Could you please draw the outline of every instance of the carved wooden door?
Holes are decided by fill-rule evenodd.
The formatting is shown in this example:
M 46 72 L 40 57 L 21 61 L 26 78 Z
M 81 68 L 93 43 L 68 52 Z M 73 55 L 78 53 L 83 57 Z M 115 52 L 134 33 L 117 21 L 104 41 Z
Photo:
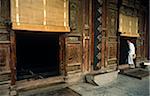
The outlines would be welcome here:
M 69 5 L 70 11 L 69 9 L 70 13 L 69 11 L 70 18 L 69 20 L 71 31 L 70 33 L 65 35 L 65 62 L 66 66 L 65 64 L 66 74 L 69 75 L 74 75 L 76 73 L 81 73 L 82 69 L 82 39 L 81 22 L 81 17 L 80 10 L 81 10 L 79 6 L 80 6 L 81 2 L 80 0 L 69 0 Z
M 5 30 L 0 29 L 0 82 L 2 82 L 7 81 L 11 79 L 10 72 L 11 74 L 10 67 L 10 44 L 9 33 Z

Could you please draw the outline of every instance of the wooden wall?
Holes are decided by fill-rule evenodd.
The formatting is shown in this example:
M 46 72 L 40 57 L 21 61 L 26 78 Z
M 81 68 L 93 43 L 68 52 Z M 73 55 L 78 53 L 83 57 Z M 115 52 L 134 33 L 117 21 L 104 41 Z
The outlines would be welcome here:
M 81 72 L 82 58 L 82 37 L 81 26 L 80 28 L 81 24 L 81 19 L 80 15 L 81 15 L 79 10 L 81 2 L 78 0 L 69 0 L 70 15 L 69 22 L 71 30 L 70 34 L 66 34 L 65 43 L 65 53 L 66 51 L 65 55 L 66 71 L 66 75 L 77 73 Z
M 107 1 L 103 0 L 106 2 L 107 10 L 106 9 L 107 14 L 107 18 L 105 22 L 106 22 L 106 28 L 107 30 L 105 35 L 106 39 L 106 51 L 105 51 L 106 53 L 105 57 L 106 61 L 105 62 L 105 66 L 109 69 L 116 70 L 117 65 L 118 61 L 117 63 L 118 46 L 117 47 L 118 43 L 117 30 L 117 20 L 118 18 L 117 13 L 118 15 L 117 11 L 118 13 L 117 8 L 117 4 L 116 0 L 105 0 Z
M 148 11 L 146 8 L 148 7 L 145 2 L 149 0 L 144 1 L 140 0 L 103 0 L 103 4 L 102 21 L 102 51 L 101 56 L 102 54 L 102 59 L 101 66 L 107 69 L 115 70 L 117 66 L 118 63 L 119 65 L 120 53 L 120 47 L 119 49 L 120 43 L 120 34 L 118 30 L 119 26 L 119 13 L 125 14 L 125 15 L 129 16 L 133 16 L 138 17 L 139 22 L 138 23 L 138 32 L 140 36 L 141 37 L 134 38 L 132 39 L 135 39 L 136 38 L 136 48 L 137 58 L 136 60 L 137 62 L 145 60 L 148 52 L 147 46 L 148 46 L 148 38 L 147 34 L 148 34 L 147 21 Z
M 68 35 L 67 33 L 66 44 L 66 63 L 66 70 L 68 75 L 78 73 L 87 73 L 91 71 L 92 70 L 91 61 L 91 42 L 91 24 L 91 20 L 92 2 L 91 0 L 70 0 L 69 4 L 70 12 L 70 25 L 71 31 Z
M 9 23 L 10 18 L 8 17 L 10 17 L 9 10 L 9 0 L 0 0 L 0 84 L 9 82 L 11 78 L 11 74 L 9 73 L 11 73 L 10 68 L 11 63 L 10 54 L 11 54 L 10 49 L 10 35 L 7 29 L 6 30 L 6 25 L 10 24 Z
M 59 42 L 62 47 L 60 49 L 60 61 L 61 59 L 60 66 L 60 71 L 61 73 L 67 75 L 65 76 L 81 73 L 88 73 L 93 71 L 94 53 L 94 47 L 93 49 L 94 43 L 93 36 L 94 36 L 92 15 L 93 11 L 92 8 L 93 0 L 69 0 L 69 26 L 71 29 L 70 33 L 66 33 L 61 36 L 60 38 L 60 42 Z M 122 2 L 120 6 L 120 9 L 118 9 L 118 0 L 101 0 L 103 1 L 102 10 L 102 29 L 101 27 L 102 33 L 100 38 L 102 41 L 100 47 L 102 48 L 101 51 L 100 57 L 101 57 L 100 67 L 112 70 L 116 70 L 116 69 L 118 63 L 119 55 L 119 42 L 120 44 L 118 33 L 118 21 L 119 17 L 118 16 L 118 12 L 133 16 L 138 16 L 139 20 L 139 31 L 140 37 L 136 39 L 137 52 L 137 61 L 141 61 L 141 60 L 145 59 L 148 48 L 147 45 L 148 39 L 144 39 L 147 35 L 148 29 L 146 26 L 146 22 L 147 20 L 145 18 L 148 14 L 143 4 L 142 6 L 140 0 L 122 0 Z M 8 0 L 0 0 L 0 55 L 0 76 L 2 72 L 8 72 L 9 74 L 9 78 L 10 80 L 10 70 L 12 70 L 12 80 L 16 80 L 15 79 L 15 35 L 13 31 L 12 30 L 10 35 L 10 31 L 8 27 L 6 28 L 5 24 L 9 24 L 9 18 L 10 16 L 9 11 L 3 11 L 6 10 L 10 10 L 8 6 L 9 6 Z M 4 80 L 0 78 L 0 81 Z M 144 53 L 143 55 L 143 51 L 144 49 Z
M 147 55 L 146 54 L 148 53 L 148 49 L 146 49 L 148 44 L 148 39 L 146 39 L 147 33 L 148 32 L 146 22 L 148 19 L 147 20 L 148 13 L 147 15 L 148 11 L 148 4 L 145 3 L 148 3 L 148 0 L 143 0 L 145 1 L 139 0 L 122 0 L 121 6 L 120 9 L 120 13 L 126 14 L 126 15 L 130 16 L 134 16 L 138 17 L 138 32 L 140 36 L 141 37 L 137 37 L 136 40 L 136 52 L 137 56 L 136 60 L 137 62 L 141 62 L 145 60 Z

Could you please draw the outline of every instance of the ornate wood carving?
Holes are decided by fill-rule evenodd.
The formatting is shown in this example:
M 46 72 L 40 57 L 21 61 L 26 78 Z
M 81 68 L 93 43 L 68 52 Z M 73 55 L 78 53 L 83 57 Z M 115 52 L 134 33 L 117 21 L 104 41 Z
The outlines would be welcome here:
M 81 70 L 81 66 L 79 65 L 74 65 L 72 66 L 67 66 L 67 68 L 66 69 L 68 73 L 71 71 Z
M 108 17 L 107 21 L 108 39 L 107 37 L 108 41 L 108 45 L 107 49 L 108 51 L 107 55 L 108 55 L 107 61 L 108 65 L 107 68 L 109 69 L 113 69 L 109 66 L 113 66 L 113 68 L 114 70 L 117 63 L 117 49 L 118 51 L 117 44 L 117 18 L 118 20 L 117 16 L 117 12 L 118 14 L 117 9 L 117 3 L 108 3 L 108 12 L 107 10 L 108 14 L 107 12 Z
M 10 53 L 9 46 L 4 44 L 2 44 L 4 45 L 0 44 L 0 72 L 7 71 L 11 70 L 10 69 L 9 62 L 10 64 Z
M 117 11 L 115 10 L 109 9 L 108 12 L 108 21 L 107 22 L 108 26 L 108 30 L 109 34 L 107 35 L 112 36 L 116 36 L 117 26 Z
M 6 64 L 6 50 L 1 48 L 0 51 L 0 66 L 5 66 Z
M 10 22 L 10 0 L 0 0 L 0 28 L 6 28 L 5 24 L 6 26 L 6 23 Z
M 81 63 L 79 64 L 83 63 L 80 61 L 82 60 L 81 53 L 82 53 L 81 50 L 81 45 L 79 44 L 67 44 L 67 50 L 66 48 L 67 52 L 66 57 L 67 61 L 66 61 L 68 65 L 71 64 Z
M 146 35 L 144 28 L 145 29 L 144 25 L 145 27 L 145 18 L 144 20 L 145 16 L 144 18 L 144 12 L 142 11 L 140 11 L 141 16 L 140 14 L 139 17 L 139 33 L 140 37 L 138 38 L 137 39 L 136 44 L 137 48 L 137 52 L 136 50 L 137 54 L 137 58 L 140 58 L 138 59 L 142 58 L 141 59 L 144 58 L 144 53 L 145 55 L 144 50 L 144 42 L 145 38 L 144 35 Z
M 83 61 L 84 67 L 83 65 L 84 69 L 83 67 L 84 71 L 89 71 L 90 69 L 90 67 L 89 58 L 90 60 L 89 55 L 89 49 L 90 51 L 89 46 L 89 40 L 87 38 L 84 43 L 85 43 L 83 54 L 84 54 Z
M 1 34 L 0 32 L 0 41 L 9 41 L 10 37 L 9 39 L 9 34 L 3 33 Z
M 102 60 L 101 62 L 102 58 L 102 52 L 101 54 L 102 50 L 102 11 L 103 13 L 102 8 L 103 0 L 95 0 L 94 5 L 95 6 L 93 11 L 95 12 L 94 17 L 94 48 L 95 46 L 94 51 L 94 69 L 100 69 L 102 65 L 101 66 Z
M 91 68 L 90 58 L 91 60 L 90 55 L 91 52 L 90 47 L 90 39 L 91 41 L 90 34 L 90 30 L 91 32 L 90 28 L 91 20 L 91 14 L 90 16 L 91 12 L 91 8 L 90 10 L 91 6 L 89 5 L 93 2 L 90 0 L 83 0 L 82 3 L 82 9 L 83 7 L 82 12 L 83 16 L 82 14 L 82 22 L 83 20 L 82 25 L 83 28 L 82 29 L 83 34 L 82 32 L 83 36 L 83 42 L 82 40 L 83 43 L 82 44 L 83 48 L 82 46 L 83 50 L 83 55 L 82 56 L 83 60 L 82 71 L 86 72 L 90 72 Z
M 79 20 L 79 16 L 78 18 L 79 10 L 79 1 L 77 0 L 69 0 L 70 16 L 70 22 L 69 20 L 70 24 L 71 32 L 79 32 L 78 29 L 78 28 L 79 24 L 78 26 Z
M 81 72 L 82 56 L 82 38 L 81 31 L 82 27 L 81 22 L 82 21 L 81 18 L 82 18 L 80 12 L 82 13 L 82 11 L 78 11 L 82 9 L 80 5 L 81 1 L 77 0 L 69 0 L 69 10 L 70 8 L 69 12 L 70 10 L 69 14 L 70 16 L 69 20 L 71 31 L 70 35 L 69 33 L 68 36 L 67 38 L 66 36 L 65 43 L 66 48 L 65 51 L 66 52 L 65 55 L 66 71 L 67 74 L 74 72 L 77 72 L 75 71 L 80 70 Z
M 115 43 L 109 43 L 109 51 L 108 56 L 109 54 L 109 59 L 113 59 L 118 57 L 116 57 L 117 55 L 117 42 L 113 42 Z
M 68 73 L 80 70 L 81 71 L 82 57 L 81 44 L 79 43 L 68 43 L 66 49 L 66 64 L 67 64 L 66 68 L 66 72 Z

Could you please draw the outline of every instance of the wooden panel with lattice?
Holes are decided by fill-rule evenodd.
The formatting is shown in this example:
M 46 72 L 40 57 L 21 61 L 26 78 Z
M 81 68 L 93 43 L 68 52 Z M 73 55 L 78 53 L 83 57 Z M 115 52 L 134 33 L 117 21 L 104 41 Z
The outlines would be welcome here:
M 69 24 L 68 9 L 69 11 L 68 5 L 69 7 L 68 1 L 70 0 L 11 0 L 11 15 L 12 25 L 12 29 L 19 30 L 39 31 L 56 32 L 70 32 Z

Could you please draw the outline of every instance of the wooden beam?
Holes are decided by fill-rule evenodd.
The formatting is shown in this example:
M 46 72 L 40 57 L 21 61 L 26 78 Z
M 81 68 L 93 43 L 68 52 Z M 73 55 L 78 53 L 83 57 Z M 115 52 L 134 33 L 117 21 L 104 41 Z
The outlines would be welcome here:
M 15 30 L 25 30 L 34 31 L 38 31 L 51 32 L 70 32 L 70 27 L 69 27 L 65 26 L 67 27 L 61 26 L 52 26 L 44 25 L 40 25 L 26 24 L 22 24 L 22 23 L 19 25 L 16 24 L 18 23 L 13 23 L 12 25 L 12 29 Z

